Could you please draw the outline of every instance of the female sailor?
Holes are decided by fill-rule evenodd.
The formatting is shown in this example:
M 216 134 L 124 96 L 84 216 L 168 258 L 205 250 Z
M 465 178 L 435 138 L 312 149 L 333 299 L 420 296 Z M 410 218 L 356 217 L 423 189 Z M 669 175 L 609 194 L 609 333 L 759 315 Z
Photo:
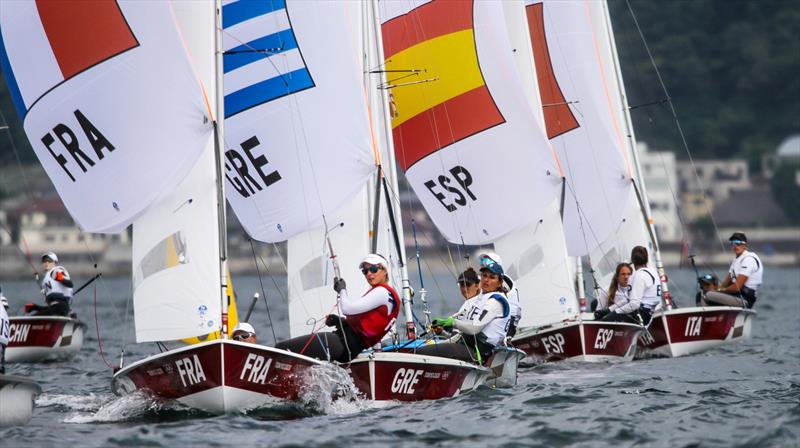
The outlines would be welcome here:
M 494 348 L 503 344 L 511 321 L 510 305 L 506 296 L 507 290 L 504 285 L 503 269 L 500 264 L 488 258 L 481 259 L 480 278 L 481 295 L 477 299 L 466 319 L 455 319 L 451 316 L 443 319 L 434 319 L 432 327 L 454 328 L 461 333 L 453 337 L 448 342 L 428 345 L 417 350 L 418 354 L 447 357 L 482 364 L 490 357 Z
M 339 295 L 339 303 L 344 319 L 337 315 L 327 315 L 325 325 L 336 328 L 333 333 L 325 332 L 302 336 L 278 343 L 276 347 L 319 359 L 333 360 L 341 362 L 349 362 L 362 351 L 373 346 L 383 338 L 394 324 L 400 308 L 400 299 L 398 294 L 388 282 L 388 263 L 384 257 L 378 254 L 369 254 L 362 261 L 359 266 L 369 285 L 370 289 L 360 297 L 356 298 L 349 297 L 344 279 L 334 278 L 334 289 Z
M 633 271 L 630 265 L 624 262 L 618 264 L 615 271 L 615 274 L 607 291 L 602 292 L 598 302 L 598 308 L 595 312 L 595 319 L 607 321 L 610 321 L 639 323 L 637 313 L 641 305 L 632 301 L 630 296 L 631 290 L 630 279 L 632 275 Z
M 56 254 L 52 252 L 48 252 L 43 254 L 41 259 L 45 274 L 41 284 L 42 288 L 42 292 L 45 298 L 46 305 L 27 304 L 25 307 L 25 312 L 32 315 L 49 316 L 69 316 L 72 295 L 74 286 L 69 274 L 65 268 L 58 264 L 58 258 Z

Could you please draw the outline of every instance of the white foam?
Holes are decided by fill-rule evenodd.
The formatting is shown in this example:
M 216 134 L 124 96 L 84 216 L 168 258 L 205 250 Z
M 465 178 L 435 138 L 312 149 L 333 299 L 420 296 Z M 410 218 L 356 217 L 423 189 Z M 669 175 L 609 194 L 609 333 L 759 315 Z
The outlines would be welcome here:
M 129 420 L 143 415 L 148 412 L 159 410 L 162 405 L 145 393 L 139 391 L 120 397 L 116 397 L 100 406 L 96 411 L 88 414 L 78 413 L 69 416 L 62 421 L 65 423 L 75 423 L 79 424 L 88 423 L 96 423 L 117 422 Z
M 347 371 L 339 367 L 330 364 L 314 366 L 308 369 L 299 396 L 302 405 L 312 411 L 331 415 L 344 415 L 356 413 L 368 408 L 367 403 L 362 394 L 356 387 Z

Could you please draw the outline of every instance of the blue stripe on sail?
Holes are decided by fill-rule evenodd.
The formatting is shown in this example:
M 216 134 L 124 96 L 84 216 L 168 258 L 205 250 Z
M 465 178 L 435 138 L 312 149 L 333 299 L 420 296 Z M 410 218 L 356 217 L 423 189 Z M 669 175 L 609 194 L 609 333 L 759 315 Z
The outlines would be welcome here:
M 231 49 L 225 52 L 223 60 L 224 73 L 230 72 L 245 65 L 267 58 L 273 55 L 297 48 L 297 43 L 291 27 L 281 31 L 255 40 Z M 255 52 L 252 50 L 262 50 L 265 52 Z M 245 51 L 242 53 L 235 53 L 238 51 Z
M 242 111 L 270 101 L 314 86 L 314 83 L 307 69 L 302 68 L 252 85 L 224 96 L 225 118 L 228 118 Z
M 224 5 L 222 9 L 222 14 L 223 28 L 227 28 L 256 17 L 281 9 L 286 9 L 285 0 L 241 0 L 237 2 Z
M 2 37 L 2 33 L 0 33 L 0 65 L 2 65 L 2 69 L 12 101 L 17 110 L 19 117 L 24 121 L 27 111 L 11 66 L 10 61 L 6 52 L 4 43 Z

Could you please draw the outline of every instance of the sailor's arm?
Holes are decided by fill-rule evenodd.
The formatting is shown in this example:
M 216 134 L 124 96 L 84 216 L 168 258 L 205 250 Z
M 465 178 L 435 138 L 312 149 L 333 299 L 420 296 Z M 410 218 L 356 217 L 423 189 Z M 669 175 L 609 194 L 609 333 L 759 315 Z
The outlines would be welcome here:
M 479 317 L 471 321 L 457 320 L 453 321 L 453 326 L 464 334 L 475 335 L 482 331 L 492 320 L 503 316 L 503 306 L 497 299 L 491 299 L 488 302 L 479 316 Z
M 363 297 L 352 299 L 347 295 L 346 290 L 342 290 L 341 295 L 341 310 L 344 315 L 354 315 L 363 313 L 384 305 L 391 310 L 394 303 L 387 289 L 382 287 L 376 287 L 363 296 Z

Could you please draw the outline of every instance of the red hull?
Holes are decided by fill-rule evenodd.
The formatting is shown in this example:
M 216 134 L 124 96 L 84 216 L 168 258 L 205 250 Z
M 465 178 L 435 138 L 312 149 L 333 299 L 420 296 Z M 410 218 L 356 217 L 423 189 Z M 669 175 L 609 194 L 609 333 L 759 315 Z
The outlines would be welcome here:
M 53 316 L 15 316 L 10 318 L 9 344 L 6 353 L 6 360 L 10 362 L 34 362 L 68 357 L 79 351 L 82 346 L 86 325 L 79 320 L 67 317 Z
M 639 339 L 637 357 L 658 356 L 676 357 L 698 353 L 713 348 L 731 340 L 745 339 L 749 337 L 752 319 L 756 313 L 752 310 L 730 307 L 691 307 L 664 311 L 656 313 L 648 329 Z
M 482 384 L 491 373 L 489 369 L 451 359 L 405 353 L 374 353 L 367 355 L 361 355 L 350 363 L 350 373 L 357 388 L 369 398 L 376 401 L 409 401 L 432 400 L 453 397 L 461 393 L 470 391 Z
M 514 347 L 524 351 L 532 361 L 537 362 L 557 361 L 571 359 L 587 361 L 609 361 L 618 360 L 623 361 L 632 359 L 635 351 L 637 338 L 642 330 L 642 326 L 626 323 L 587 321 L 570 321 L 520 332 L 512 341 Z
M 212 412 L 223 412 L 243 410 L 277 402 L 296 400 L 304 387 L 307 370 L 314 366 L 328 364 L 314 359 L 269 347 L 241 342 L 216 340 L 169 351 L 135 363 L 114 374 L 112 388 L 116 394 L 129 393 L 138 390 L 146 390 L 158 397 L 177 400 L 189 406 Z

